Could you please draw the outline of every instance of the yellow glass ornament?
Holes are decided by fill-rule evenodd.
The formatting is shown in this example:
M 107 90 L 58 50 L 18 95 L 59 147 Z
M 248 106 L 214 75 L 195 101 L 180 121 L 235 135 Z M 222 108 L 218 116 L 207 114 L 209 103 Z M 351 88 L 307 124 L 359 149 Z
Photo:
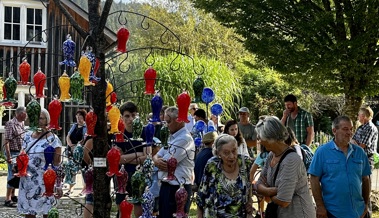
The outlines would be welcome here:
M 105 93 L 106 97 L 106 106 L 110 106 L 111 104 L 111 95 L 110 95 L 113 91 L 114 89 L 112 84 L 108 81 L 107 80 L 107 84 L 106 95 Z
M 118 127 L 118 125 L 120 117 L 121 114 L 119 109 L 115 106 L 113 106 L 108 113 L 108 118 L 110 122 L 111 126 L 111 128 L 109 132 L 107 133 L 112 134 L 117 133 L 119 132 Z
M 70 78 L 66 73 L 66 71 L 64 71 L 64 72 L 60 78 L 59 77 L 58 82 L 60 90 L 60 98 L 59 100 L 63 102 L 68 102 L 70 100 L 70 96 L 69 92 L 70 88 Z
M 89 81 L 89 78 L 92 65 L 89 59 L 84 55 L 82 55 L 80 59 L 79 67 L 78 68 L 79 72 L 82 76 L 84 79 L 84 86 L 87 86 L 94 85 L 93 83 Z
M 4 82 L 2 77 L 0 77 L 0 100 L 3 100 L 4 96 L 3 90 Z

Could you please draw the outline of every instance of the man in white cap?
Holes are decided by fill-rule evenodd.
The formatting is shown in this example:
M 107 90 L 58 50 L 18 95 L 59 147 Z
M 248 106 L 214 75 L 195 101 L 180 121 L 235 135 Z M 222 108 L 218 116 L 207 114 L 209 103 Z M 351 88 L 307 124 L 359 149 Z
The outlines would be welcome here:
M 248 147 L 251 150 L 257 146 L 257 134 L 254 125 L 250 123 L 250 119 L 249 117 L 250 113 L 248 108 L 246 107 L 241 107 L 238 112 L 239 118 L 238 127 L 242 135 L 245 140 Z M 251 151 L 249 151 L 250 155 L 252 155 Z

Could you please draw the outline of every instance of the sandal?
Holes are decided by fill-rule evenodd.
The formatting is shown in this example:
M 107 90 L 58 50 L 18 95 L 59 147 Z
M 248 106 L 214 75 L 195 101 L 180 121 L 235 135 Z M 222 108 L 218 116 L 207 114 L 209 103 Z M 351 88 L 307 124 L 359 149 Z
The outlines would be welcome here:
M 13 202 L 17 203 L 18 201 L 18 197 L 16 196 L 12 196 L 11 198 L 12 202 Z
M 4 206 L 9 207 L 16 207 L 16 203 L 15 203 L 10 200 L 9 201 L 5 201 Z

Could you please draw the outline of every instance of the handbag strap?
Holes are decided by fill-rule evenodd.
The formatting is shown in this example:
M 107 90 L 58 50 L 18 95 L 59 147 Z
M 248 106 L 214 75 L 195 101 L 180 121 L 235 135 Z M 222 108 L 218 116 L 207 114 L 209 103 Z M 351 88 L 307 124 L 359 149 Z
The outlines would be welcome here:
M 28 153 L 31 149 L 32 148 L 34 147 L 39 140 L 50 132 L 51 131 L 47 131 L 43 133 L 38 139 L 34 141 L 32 145 L 25 151 L 26 153 L 27 155 Z
M 288 154 L 292 152 L 296 152 L 291 148 L 288 148 L 282 156 L 279 161 L 276 169 L 274 175 L 273 181 L 273 185 L 275 185 L 276 178 L 279 170 L 280 166 L 281 163 Z

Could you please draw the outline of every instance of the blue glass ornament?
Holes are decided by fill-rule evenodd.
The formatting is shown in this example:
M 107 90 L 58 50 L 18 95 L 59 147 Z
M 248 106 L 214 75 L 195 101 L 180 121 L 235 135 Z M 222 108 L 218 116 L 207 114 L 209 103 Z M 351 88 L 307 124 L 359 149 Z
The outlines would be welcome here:
M 75 42 L 71 40 L 71 37 L 69 33 L 66 38 L 67 38 L 65 42 L 64 40 L 63 47 L 63 54 L 65 59 L 61 62 L 58 63 L 61 65 L 66 65 L 70 67 L 75 67 L 76 65 L 75 61 L 74 60 L 75 46 L 76 46 Z
M 51 146 L 49 146 L 44 149 L 44 153 L 45 163 L 44 170 L 48 170 L 47 169 L 50 163 L 52 165 L 55 153 L 55 149 Z
M 92 82 L 96 82 L 100 81 L 101 78 L 100 77 L 96 77 L 94 73 L 94 69 L 96 64 L 96 60 L 95 56 L 92 51 L 92 48 L 87 48 L 87 49 L 85 53 L 85 54 L 90 61 L 91 63 L 92 68 L 91 66 L 91 68 L 89 80 Z
M 208 126 L 207 132 L 211 132 L 215 131 L 215 127 L 211 125 L 212 126 Z
M 204 121 L 200 120 L 196 122 L 195 125 L 195 130 L 198 132 L 203 132 L 206 127 L 206 125 Z
M 160 112 L 162 108 L 163 104 L 163 100 L 160 96 L 159 92 L 156 92 L 154 96 L 151 100 L 151 106 L 153 114 L 152 119 L 149 121 L 154 122 L 160 122 Z
M 141 205 L 143 210 L 143 212 L 142 216 L 139 217 L 141 218 L 156 218 L 156 216 L 153 216 L 154 202 L 154 196 L 151 192 L 147 186 L 146 189 L 143 195 L 142 196 L 143 201 Z
M 200 147 L 202 144 L 202 139 L 200 137 L 196 137 L 194 140 L 194 143 L 196 147 Z
M 221 105 L 217 103 L 211 106 L 211 113 L 217 116 L 218 116 L 223 112 L 223 108 L 222 105 Z
M 205 104 L 209 104 L 211 102 L 215 99 L 215 95 L 213 90 L 210 88 L 207 87 L 203 89 L 202 96 L 202 100 Z
M 155 131 L 155 126 L 151 123 L 150 123 L 146 125 L 145 129 L 146 145 L 148 146 L 152 146 L 153 144 L 153 139 Z

